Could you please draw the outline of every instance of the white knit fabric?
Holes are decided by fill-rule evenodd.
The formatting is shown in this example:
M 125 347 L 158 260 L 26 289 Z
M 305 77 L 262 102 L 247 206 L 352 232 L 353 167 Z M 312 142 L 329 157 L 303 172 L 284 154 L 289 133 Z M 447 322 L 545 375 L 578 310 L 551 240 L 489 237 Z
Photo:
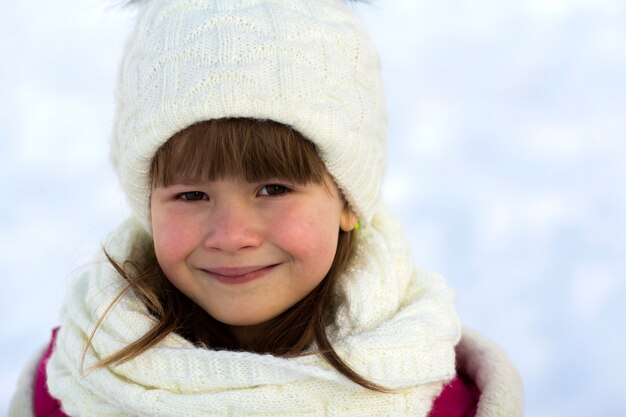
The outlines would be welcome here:
M 142 3 L 136 26 L 128 41 L 119 75 L 115 123 L 111 151 L 111 159 L 133 210 L 146 229 L 150 231 L 148 202 L 150 190 L 148 174 L 150 163 L 157 149 L 174 134 L 192 124 L 205 120 L 229 117 L 269 119 L 291 126 L 315 143 L 326 166 L 363 222 L 372 218 L 378 199 L 386 158 L 386 113 L 378 55 L 359 19 L 345 0 L 149 0 Z
M 464 329 L 461 341 L 455 348 L 457 370 L 469 376 L 471 380 L 476 382 L 481 393 L 476 417 L 522 417 L 524 413 L 524 405 L 522 381 L 514 366 L 503 351 L 494 343 L 475 331 L 468 329 Z M 24 369 L 16 387 L 16 391 L 9 408 L 9 417 L 34 417 L 33 406 L 33 382 L 35 378 L 35 371 L 46 345 L 41 347 L 33 357 L 32 361 Z
M 463 332 L 463 338 L 456 348 L 457 360 L 457 368 L 469 375 L 476 385 L 480 392 L 480 397 L 476 417 L 523 417 L 524 402 L 523 395 L 523 387 L 520 375 L 503 350 L 493 342 L 476 332 L 466 328 Z
M 469 376 L 471 380 L 476 381 L 481 394 L 478 405 L 476 417 L 523 417 L 523 388 L 519 374 L 504 352 L 494 343 L 471 329 L 464 328 L 461 342 L 455 347 L 457 366 L 457 370 Z M 25 367 L 19 380 L 16 391 L 9 408 L 9 417 L 34 417 L 32 396 L 33 392 L 32 385 L 35 378 L 36 366 L 46 346 L 42 346 L 33 359 L 29 366 Z
M 268 416 L 426 416 L 443 384 L 455 375 L 454 347 L 460 339 L 461 328 L 455 311 L 453 292 L 437 274 L 415 271 L 410 259 L 408 247 L 397 223 L 389 213 L 379 209 L 371 224 L 360 229 L 354 261 L 340 278 L 336 296 L 340 306 L 336 323 L 329 331 L 338 352 L 359 373 L 374 382 L 400 390 L 393 394 L 380 394 L 365 389 L 347 380 L 316 355 L 287 359 L 244 352 L 219 351 L 197 348 L 175 334 L 168 336 L 163 342 L 129 362 L 111 369 L 102 369 L 81 376 L 79 366 L 87 335 L 122 286 L 121 280 L 105 262 L 95 265 L 78 279 L 71 289 L 62 311 L 61 326 L 55 350 L 47 366 L 51 394 L 60 399 L 66 412 L 73 416 L 235 416 L 243 415 Z M 87 352 L 85 366 L 126 346 L 144 334 L 154 323 L 143 306 L 133 294 L 123 299 L 111 312 L 94 339 L 93 348 Z M 114 235 L 108 249 L 113 256 L 123 260 L 132 245 L 150 238 L 137 222 L 126 222 Z

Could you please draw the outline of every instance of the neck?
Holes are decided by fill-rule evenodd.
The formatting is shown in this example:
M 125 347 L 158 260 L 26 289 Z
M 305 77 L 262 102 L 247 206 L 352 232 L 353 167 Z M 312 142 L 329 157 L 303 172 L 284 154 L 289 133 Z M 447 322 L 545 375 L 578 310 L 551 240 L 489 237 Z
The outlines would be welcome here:
M 233 335 L 242 347 L 245 347 L 253 345 L 267 328 L 269 324 L 268 322 L 260 323 L 259 324 L 238 326 L 233 325 L 229 326 L 230 329 Z

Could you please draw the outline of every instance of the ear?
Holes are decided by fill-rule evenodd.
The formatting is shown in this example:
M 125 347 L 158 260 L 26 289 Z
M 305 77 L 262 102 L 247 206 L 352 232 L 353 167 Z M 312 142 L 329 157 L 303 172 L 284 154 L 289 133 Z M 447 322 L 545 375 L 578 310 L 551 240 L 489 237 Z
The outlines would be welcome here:
M 340 218 L 340 229 L 345 232 L 352 231 L 355 227 L 358 221 L 358 218 L 356 214 L 353 210 L 346 206 L 342 210 Z

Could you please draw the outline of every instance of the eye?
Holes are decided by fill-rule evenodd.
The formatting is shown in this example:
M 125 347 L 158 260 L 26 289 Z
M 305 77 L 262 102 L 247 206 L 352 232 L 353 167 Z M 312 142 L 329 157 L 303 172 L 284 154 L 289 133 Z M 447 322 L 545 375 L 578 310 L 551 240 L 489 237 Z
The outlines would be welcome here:
M 179 199 L 185 201 L 197 201 L 208 200 L 208 196 L 206 193 L 199 191 L 190 191 L 188 192 L 184 192 L 177 194 L 177 199 Z
M 286 194 L 292 191 L 289 187 L 279 184 L 267 184 L 260 188 L 257 195 L 264 196 L 277 196 L 281 195 Z

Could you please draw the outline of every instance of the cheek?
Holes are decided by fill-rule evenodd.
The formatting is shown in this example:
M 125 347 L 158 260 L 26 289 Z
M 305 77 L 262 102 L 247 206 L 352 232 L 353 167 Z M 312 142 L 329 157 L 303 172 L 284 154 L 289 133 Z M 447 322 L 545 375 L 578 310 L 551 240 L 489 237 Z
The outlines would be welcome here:
M 324 269 L 322 277 L 326 274 L 332 263 L 336 252 L 339 226 L 339 217 L 328 207 L 324 207 L 309 209 L 303 209 L 299 207 L 292 207 L 279 214 L 276 218 L 274 228 L 276 241 L 282 249 L 290 253 L 305 268 Z
M 168 215 L 167 213 L 157 212 L 152 215 L 153 238 L 156 256 L 159 264 L 167 276 L 172 276 L 180 265 L 184 263 L 190 251 L 190 243 L 195 237 L 190 235 L 197 229 L 185 226 L 182 221 L 175 216 Z

